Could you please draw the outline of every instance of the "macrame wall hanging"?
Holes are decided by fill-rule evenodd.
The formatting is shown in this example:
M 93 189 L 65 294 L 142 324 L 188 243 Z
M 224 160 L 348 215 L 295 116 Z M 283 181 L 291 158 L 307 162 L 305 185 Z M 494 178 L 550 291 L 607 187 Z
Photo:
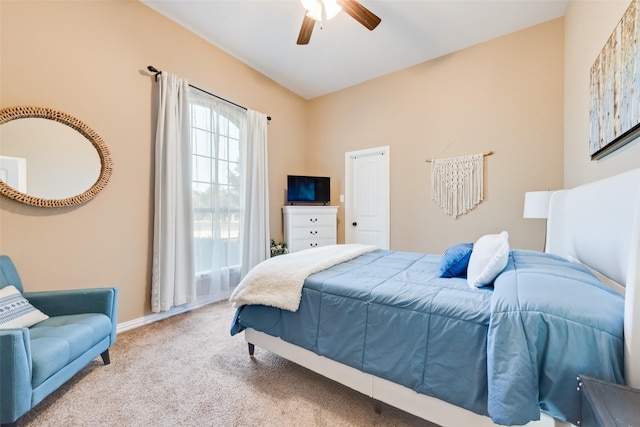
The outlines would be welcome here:
M 452 216 L 456 219 L 473 209 L 483 201 L 484 156 L 493 154 L 489 152 L 457 157 L 427 160 L 432 163 L 431 173 L 432 193 L 432 198 L 444 211 L 447 215 Z

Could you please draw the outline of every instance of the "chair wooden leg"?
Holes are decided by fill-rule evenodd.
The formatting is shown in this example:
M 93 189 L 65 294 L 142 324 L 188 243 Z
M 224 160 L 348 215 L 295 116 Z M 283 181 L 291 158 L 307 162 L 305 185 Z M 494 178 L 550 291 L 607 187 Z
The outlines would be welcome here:
M 109 365 L 110 363 L 110 358 L 109 351 L 107 348 L 101 355 L 102 359 L 104 363 L 104 365 Z

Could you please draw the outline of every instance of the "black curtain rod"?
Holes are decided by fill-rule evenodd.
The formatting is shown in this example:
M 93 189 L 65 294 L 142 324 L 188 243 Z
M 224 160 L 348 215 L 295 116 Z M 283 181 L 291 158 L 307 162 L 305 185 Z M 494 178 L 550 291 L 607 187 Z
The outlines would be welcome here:
M 209 95 L 226 102 L 242 109 L 247 110 L 247 108 L 219 96 L 211 93 L 202 89 L 191 84 L 189 84 L 190 87 L 194 89 L 198 90 Z M 158 75 L 162 74 L 162 71 L 159 70 L 153 66 L 148 66 L 147 68 L 150 72 L 155 73 L 155 78 L 156 82 L 157 80 Z M 267 120 L 270 121 L 272 117 L 268 116 L 267 115 Z

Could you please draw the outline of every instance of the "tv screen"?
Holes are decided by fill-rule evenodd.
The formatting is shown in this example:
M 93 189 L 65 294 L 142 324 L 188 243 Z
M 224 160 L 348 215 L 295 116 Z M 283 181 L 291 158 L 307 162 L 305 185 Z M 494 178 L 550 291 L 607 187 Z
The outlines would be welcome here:
M 330 177 L 300 176 L 288 175 L 287 180 L 287 203 L 322 203 L 327 204 L 330 200 Z

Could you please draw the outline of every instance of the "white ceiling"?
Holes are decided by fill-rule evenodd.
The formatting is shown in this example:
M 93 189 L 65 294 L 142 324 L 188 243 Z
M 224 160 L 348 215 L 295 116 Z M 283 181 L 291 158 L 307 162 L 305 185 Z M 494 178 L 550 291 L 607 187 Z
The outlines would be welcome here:
M 380 25 L 371 32 L 343 12 L 324 24 L 323 30 L 316 24 L 309 44 L 300 46 L 295 44 L 305 11 L 299 0 L 140 0 L 144 3 L 304 98 L 310 99 L 348 87 L 530 26 L 563 16 L 569 0 L 361 0 L 362 4 L 382 19 Z

